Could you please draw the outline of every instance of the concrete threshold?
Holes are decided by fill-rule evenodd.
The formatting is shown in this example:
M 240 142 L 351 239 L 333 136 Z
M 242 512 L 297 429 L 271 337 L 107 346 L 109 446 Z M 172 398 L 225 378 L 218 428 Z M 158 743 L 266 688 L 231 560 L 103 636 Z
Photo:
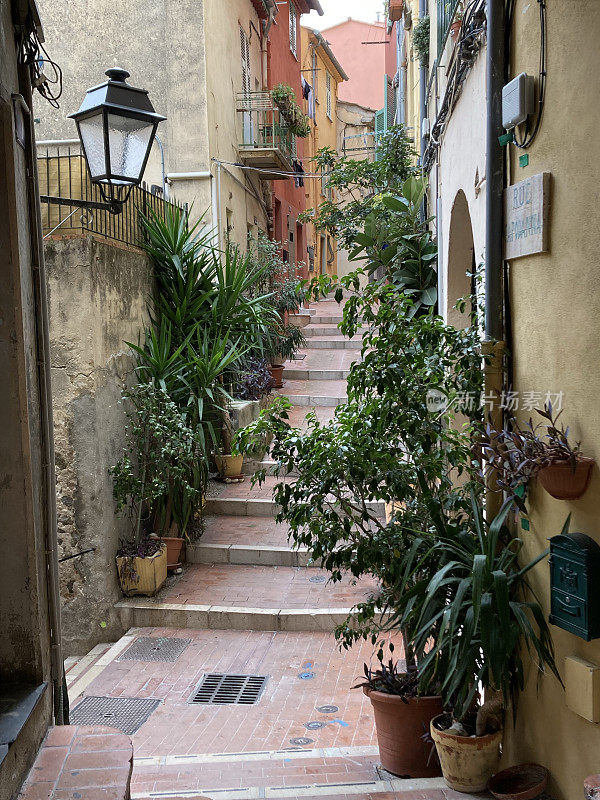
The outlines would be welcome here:
M 142 800 L 142 798 L 159 798 L 180 797 L 191 798 L 209 795 L 214 800 L 265 800 L 276 800 L 280 798 L 305 798 L 335 796 L 366 795 L 388 793 L 404 793 L 448 788 L 443 778 L 407 779 L 396 779 L 349 783 L 314 784 L 301 786 L 292 786 L 255 787 L 244 789 L 231 789 L 180 791 L 174 790 L 169 792 L 131 793 L 132 800 Z M 482 795 L 463 794 L 464 799 L 477 798 L 483 800 Z
M 284 379 L 295 380 L 346 380 L 350 374 L 350 370 L 325 370 L 302 368 L 295 368 L 286 366 L 284 372 Z
M 245 545 L 215 544 L 205 544 L 201 543 L 188 544 L 186 548 L 187 562 L 193 564 L 224 564 L 270 566 L 301 567 L 318 567 L 321 565 L 311 560 L 308 549 L 300 549 L 296 550 L 289 547 Z

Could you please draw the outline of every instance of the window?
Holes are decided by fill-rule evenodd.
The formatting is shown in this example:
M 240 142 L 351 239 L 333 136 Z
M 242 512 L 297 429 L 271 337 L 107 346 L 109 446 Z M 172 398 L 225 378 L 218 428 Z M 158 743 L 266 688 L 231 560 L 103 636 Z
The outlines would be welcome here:
M 289 28 L 290 48 L 295 57 L 297 57 L 297 12 L 292 0 L 289 1 Z
M 327 116 L 332 120 L 332 79 L 331 75 L 328 71 L 326 74 L 326 108 Z
M 333 198 L 333 192 L 332 188 L 329 183 L 329 175 L 328 168 L 322 165 L 321 170 L 321 192 L 322 196 L 326 197 L 331 202 Z
M 438 55 L 441 55 L 446 42 L 451 24 L 460 0 L 437 0 L 437 21 L 438 43 Z
M 313 48 L 311 58 L 311 68 L 312 86 L 314 101 L 318 103 L 318 69 L 317 56 L 315 51 Z

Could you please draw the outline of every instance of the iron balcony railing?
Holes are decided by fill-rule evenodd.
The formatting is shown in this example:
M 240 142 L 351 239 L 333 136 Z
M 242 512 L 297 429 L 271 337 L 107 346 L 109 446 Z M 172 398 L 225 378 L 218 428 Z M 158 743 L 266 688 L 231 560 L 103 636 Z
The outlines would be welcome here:
M 286 160 L 291 162 L 296 156 L 296 138 L 291 132 L 283 120 L 281 113 L 275 104 L 269 92 L 242 92 L 237 95 L 237 111 L 242 114 L 243 135 L 240 144 L 240 151 L 245 152 L 268 149 L 279 150 Z
M 69 204 L 69 200 L 83 200 L 102 203 L 103 199 L 97 187 L 92 184 L 80 147 L 60 145 L 49 147 L 38 147 L 38 166 L 40 193 L 42 200 L 42 223 L 44 236 L 55 235 L 72 235 L 84 232 L 138 247 L 144 242 L 144 232 L 140 220 L 140 212 L 147 216 L 151 210 L 164 219 L 168 207 L 183 208 L 178 204 L 164 199 L 161 195 L 148 190 L 145 185 L 134 187 L 120 214 L 113 214 L 107 209 L 85 209 Z

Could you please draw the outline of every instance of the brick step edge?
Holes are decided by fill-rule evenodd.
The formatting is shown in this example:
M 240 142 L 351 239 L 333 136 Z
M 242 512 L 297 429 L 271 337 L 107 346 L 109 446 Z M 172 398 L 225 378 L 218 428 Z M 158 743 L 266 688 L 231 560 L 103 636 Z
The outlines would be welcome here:
M 186 558 L 188 563 L 195 564 L 226 564 L 264 566 L 274 566 L 319 568 L 321 564 L 311 560 L 308 550 L 304 549 L 295 550 L 289 547 L 258 545 L 238 545 L 207 543 L 200 543 L 186 545 Z
M 140 598 L 122 600 L 115 605 L 125 629 L 136 627 L 151 627 L 189 629 L 235 630 L 302 632 L 333 632 L 337 626 L 345 622 L 352 609 L 348 608 L 286 609 L 261 609 L 234 607 L 150 602 Z M 376 621 L 385 622 L 381 613 L 375 617 Z

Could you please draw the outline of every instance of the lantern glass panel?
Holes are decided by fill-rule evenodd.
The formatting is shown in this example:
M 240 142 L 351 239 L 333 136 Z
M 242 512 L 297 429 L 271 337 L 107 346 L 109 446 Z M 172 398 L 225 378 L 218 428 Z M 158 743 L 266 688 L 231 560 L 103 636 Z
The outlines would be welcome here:
M 107 171 L 107 166 L 105 160 L 104 131 L 102 110 L 97 114 L 79 121 L 79 128 L 81 140 L 84 148 L 92 179 L 106 175 Z
M 155 123 L 137 119 L 115 115 L 108 113 L 108 120 L 111 175 L 119 178 L 113 178 L 113 183 L 130 183 L 139 181 L 145 162 L 147 152 L 151 143 Z

